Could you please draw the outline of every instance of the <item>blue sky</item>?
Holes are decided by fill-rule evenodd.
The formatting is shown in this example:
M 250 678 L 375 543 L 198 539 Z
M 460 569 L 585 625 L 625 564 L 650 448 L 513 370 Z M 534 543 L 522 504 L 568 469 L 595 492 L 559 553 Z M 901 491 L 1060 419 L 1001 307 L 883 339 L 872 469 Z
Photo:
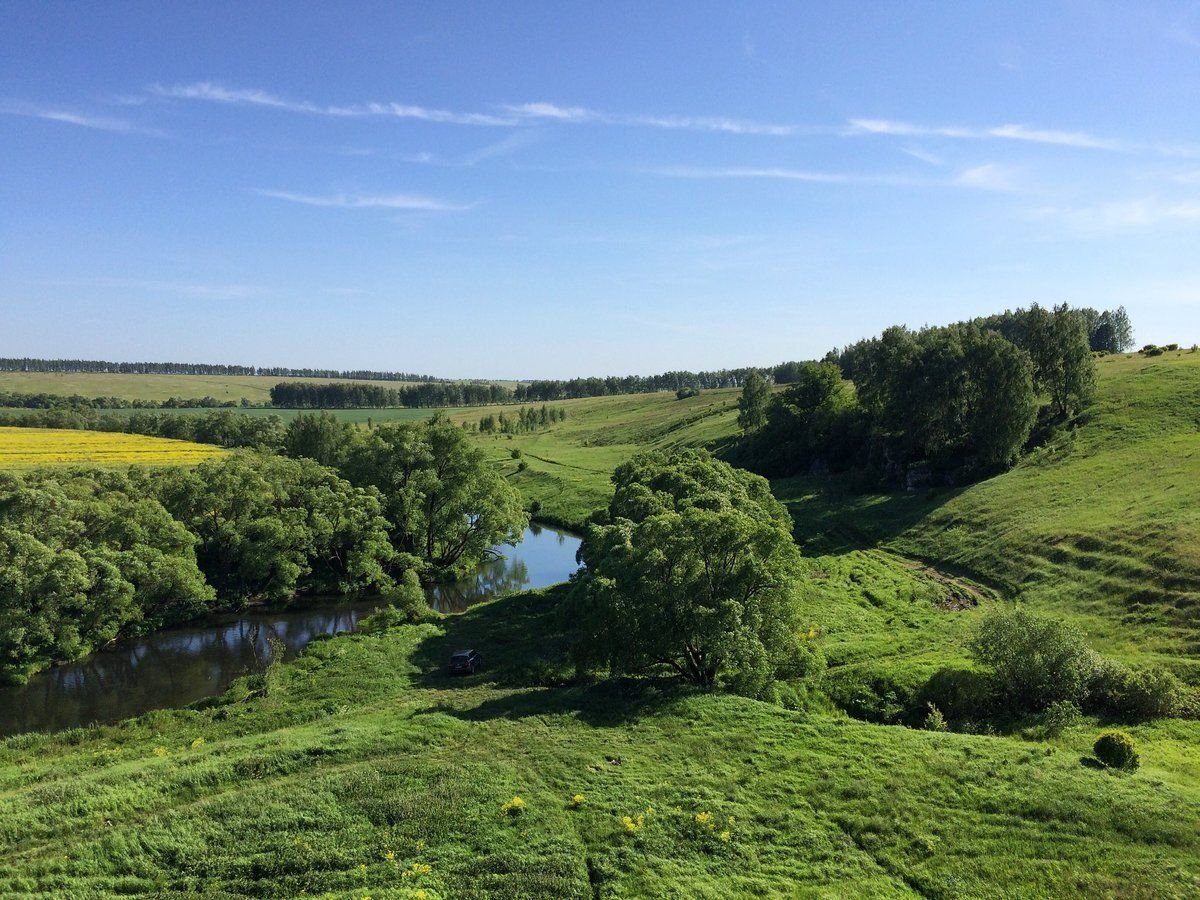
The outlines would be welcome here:
M 1200 341 L 1200 2 L 872 3 L 290 3 L 5 3 L 0 18 L 0 355 L 201 361 L 391 369 L 473 377 L 558 377 L 736 366 L 815 356 L 895 323 L 936 324 L 1034 302 L 1128 308 L 1140 342 Z

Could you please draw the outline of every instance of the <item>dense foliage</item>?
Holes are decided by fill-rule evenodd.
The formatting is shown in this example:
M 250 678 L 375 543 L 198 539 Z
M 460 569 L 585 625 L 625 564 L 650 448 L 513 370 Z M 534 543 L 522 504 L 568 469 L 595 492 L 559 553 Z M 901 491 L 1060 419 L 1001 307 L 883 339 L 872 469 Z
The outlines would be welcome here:
M 807 655 L 798 631 L 794 604 L 800 554 L 791 537 L 791 522 L 785 508 L 774 499 L 765 480 L 695 450 L 642 455 L 617 468 L 613 476 L 615 491 L 609 507 L 592 518 L 579 554 L 586 567 L 574 583 L 569 615 L 578 633 L 578 658 L 582 666 L 605 665 L 617 673 L 664 665 L 696 684 L 710 686 L 723 681 L 752 694 L 762 691 L 778 675 L 804 665 Z
M 198 539 L 196 553 L 202 570 L 222 600 L 231 603 L 247 600 L 283 601 L 299 593 L 351 593 L 388 586 L 393 552 L 376 492 L 354 487 L 331 470 L 307 459 L 291 459 L 270 454 L 238 453 L 188 469 L 178 468 L 158 470 L 141 476 L 148 490 Z
M 70 471 L 56 475 L 34 472 L 24 476 L 0 474 L 0 681 L 21 680 L 53 660 L 75 658 L 120 636 L 145 631 L 200 615 L 211 605 L 215 595 L 201 574 L 194 549 L 197 539 L 160 504 L 125 475 L 111 472 Z

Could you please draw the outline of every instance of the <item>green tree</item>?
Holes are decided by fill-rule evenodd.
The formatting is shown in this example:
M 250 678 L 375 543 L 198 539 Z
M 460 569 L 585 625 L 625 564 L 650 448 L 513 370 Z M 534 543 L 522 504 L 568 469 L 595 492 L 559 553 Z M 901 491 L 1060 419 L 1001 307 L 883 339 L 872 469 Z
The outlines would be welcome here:
M 614 495 L 607 510 L 597 514 L 587 531 L 580 553 L 585 566 L 574 585 L 569 606 L 571 620 L 579 630 L 578 657 L 582 666 L 607 665 L 615 672 L 630 672 L 664 664 L 695 684 L 710 686 L 722 681 L 756 694 L 777 675 L 795 665 L 803 655 L 798 639 L 794 597 L 801 557 L 791 536 L 791 519 L 786 509 L 774 499 L 764 478 L 729 466 L 700 450 L 641 455 L 619 467 L 613 475 Z
M 1052 414 L 1062 418 L 1067 418 L 1079 412 L 1093 396 L 1095 381 L 1095 363 L 1084 318 L 1064 304 L 1049 311 L 1034 304 L 1029 310 L 1026 334 L 1026 348 L 1033 360 L 1035 389 L 1049 395 Z
M 324 411 L 316 413 L 300 413 L 287 426 L 283 440 L 284 453 L 292 457 L 313 459 L 322 465 L 337 468 L 343 464 L 354 438 L 355 431 L 352 425 L 339 421 L 332 412 Z
M 738 402 L 739 413 L 738 418 L 738 425 L 745 433 L 751 433 L 760 429 L 766 422 L 767 410 L 771 395 L 770 383 L 756 370 L 750 370 L 744 379 L 742 392 Z
M 384 514 L 390 524 L 388 534 L 395 548 L 418 562 L 429 578 L 471 567 L 487 556 L 492 545 L 518 541 L 529 520 L 518 492 L 488 463 L 482 451 L 472 447 L 463 431 L 441 417 L 428 422 L 387 424 L 378 428 L 354 444 L 344 471 L 354 484 L 376 488 L 382 497 Z

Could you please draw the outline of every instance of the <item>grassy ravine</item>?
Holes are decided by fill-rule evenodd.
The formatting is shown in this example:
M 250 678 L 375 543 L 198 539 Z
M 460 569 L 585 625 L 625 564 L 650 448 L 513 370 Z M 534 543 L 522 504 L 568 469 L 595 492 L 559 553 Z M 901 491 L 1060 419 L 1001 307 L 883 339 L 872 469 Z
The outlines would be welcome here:
M 122 725 L 0 741 L 0 896 L 95 897 L 122 894 L 252 896 L 425 897 L 762 897 L 1194 896 L 1200 889 L 1200 780 L 1194 722 L 1135 729 L 1146 763 L 1135 775 L 1115 775 L 1080 764 L 1095 730 L 1081 727 L 1050 743 L 919 731 L 860 723 L 835 714 L 804 714 L 733 696 L 695 693 L 657 682 L 555 686 L 566 673 L 555 618 L 557 589 L 494 601 L 441 623 L 324 640 L 270 677 L 266 697 L 244 682 L 204 709 L 153 713 Z M 450 650 L 467 644 L 486 648 L 491 664 L 477 676 L 452 680 L 440 671 Z M 500 807 L 516 794 L 526 802 L 524 816 L 506 818 Z M 631 835 L 621 821 L 642 814 L 643 826 Z M 696 823 L 697 812 L 713 815 L 713 829 Z

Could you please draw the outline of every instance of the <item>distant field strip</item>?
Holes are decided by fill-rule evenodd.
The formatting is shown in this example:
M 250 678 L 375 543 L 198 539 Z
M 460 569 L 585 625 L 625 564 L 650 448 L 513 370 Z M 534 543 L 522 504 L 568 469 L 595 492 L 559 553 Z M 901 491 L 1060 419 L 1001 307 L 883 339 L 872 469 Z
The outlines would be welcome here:
M 91 464 L 103 466 L 137 463 L 151 465 L 192 465 L 225 452 L 214 446 L 183 441 L 127 434 L 60 429 L 16 428 L 0 427 L 0 469 L 40 466 Z

